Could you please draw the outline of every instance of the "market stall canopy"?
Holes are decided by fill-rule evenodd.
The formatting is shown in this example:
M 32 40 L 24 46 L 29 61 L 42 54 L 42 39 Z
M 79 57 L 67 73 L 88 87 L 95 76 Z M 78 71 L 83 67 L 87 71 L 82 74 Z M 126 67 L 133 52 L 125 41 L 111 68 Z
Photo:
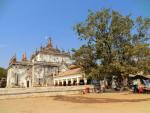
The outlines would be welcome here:
M 129 74 L 129 77 L 134 78 L 145 78 L 150 79 L 150 75 L 137 75 Z

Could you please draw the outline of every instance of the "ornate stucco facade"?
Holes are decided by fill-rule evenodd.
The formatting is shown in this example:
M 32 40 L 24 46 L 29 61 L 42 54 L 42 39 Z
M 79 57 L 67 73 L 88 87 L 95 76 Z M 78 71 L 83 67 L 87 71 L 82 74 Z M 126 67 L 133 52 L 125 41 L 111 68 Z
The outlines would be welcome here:
M 8 88 L 17 87 L 31 87 L 46 86 L 50 86 L 54 84 L 54 80 L 55 76 L 59 75 L 60 72 L 66 71 L 68 70 L 68 66 L 72 64 L 72 61 L 69 54 L 63 51 L 61 51 L 57 48 L 53 48 L 51 41 L 51 39 L 49 39 L 48 44 L 44 47 L 42 47 L 32 55 L 30 60 L 27 60 L 26 55 L 27 54 L 23 54 L 22 59 L 22 61 L 17 61 L 16 56 L 13 56 L 11 59 L 8 69 L 7 82 L 7 86 Z

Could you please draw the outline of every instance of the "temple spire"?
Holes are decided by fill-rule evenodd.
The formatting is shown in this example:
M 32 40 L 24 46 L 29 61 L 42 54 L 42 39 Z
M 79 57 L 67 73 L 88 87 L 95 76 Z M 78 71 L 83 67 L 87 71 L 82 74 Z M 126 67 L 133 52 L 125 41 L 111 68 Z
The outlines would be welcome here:
M 26 53 L 23 53 L 22 57 L 22 61 L 27 61 Z
M 47 48 L 52 48 L 52 41 L 50 37 L 48 40 Z

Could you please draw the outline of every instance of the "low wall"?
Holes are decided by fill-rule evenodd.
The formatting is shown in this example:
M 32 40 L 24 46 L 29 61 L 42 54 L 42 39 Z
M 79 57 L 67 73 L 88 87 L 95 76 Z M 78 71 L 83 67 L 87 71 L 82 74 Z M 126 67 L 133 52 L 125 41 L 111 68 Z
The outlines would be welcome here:
M 27 88 L 8 88 L 0 89 L 0 99 L 4 99 L 17 98 L 35 97 L 42 96 L 53 96 L 62 95 L 77 94 L 81 93 L 81 91 L 87 87 L 89 87 L 91 89 L 94 87 L 89 85 L 87 86 L 73 86 L 57 87 L 43 87 Z

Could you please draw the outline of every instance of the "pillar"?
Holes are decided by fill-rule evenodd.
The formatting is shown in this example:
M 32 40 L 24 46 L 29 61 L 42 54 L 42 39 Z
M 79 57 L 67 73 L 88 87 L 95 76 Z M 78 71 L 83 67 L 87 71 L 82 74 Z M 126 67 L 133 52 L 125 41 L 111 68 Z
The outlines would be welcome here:
M 75 79 L 71 78 L 71 85 L 73 85 L 74 80 Z
M 84 84 L 87 85 L 87 80 L 88 79 L 84 78 Z
M 66 86 L 68 86 L 68 79 L 66 79 Z
M 80 78 L 78 77 L 77 77 L 77 84 L 78 86 L 80 82 Z
M 64 84 L 63 80 L 61 80 L 62 86 L 64 86 Z
M 56 80 L 54 80 L 54 86 L 56 86 Z

